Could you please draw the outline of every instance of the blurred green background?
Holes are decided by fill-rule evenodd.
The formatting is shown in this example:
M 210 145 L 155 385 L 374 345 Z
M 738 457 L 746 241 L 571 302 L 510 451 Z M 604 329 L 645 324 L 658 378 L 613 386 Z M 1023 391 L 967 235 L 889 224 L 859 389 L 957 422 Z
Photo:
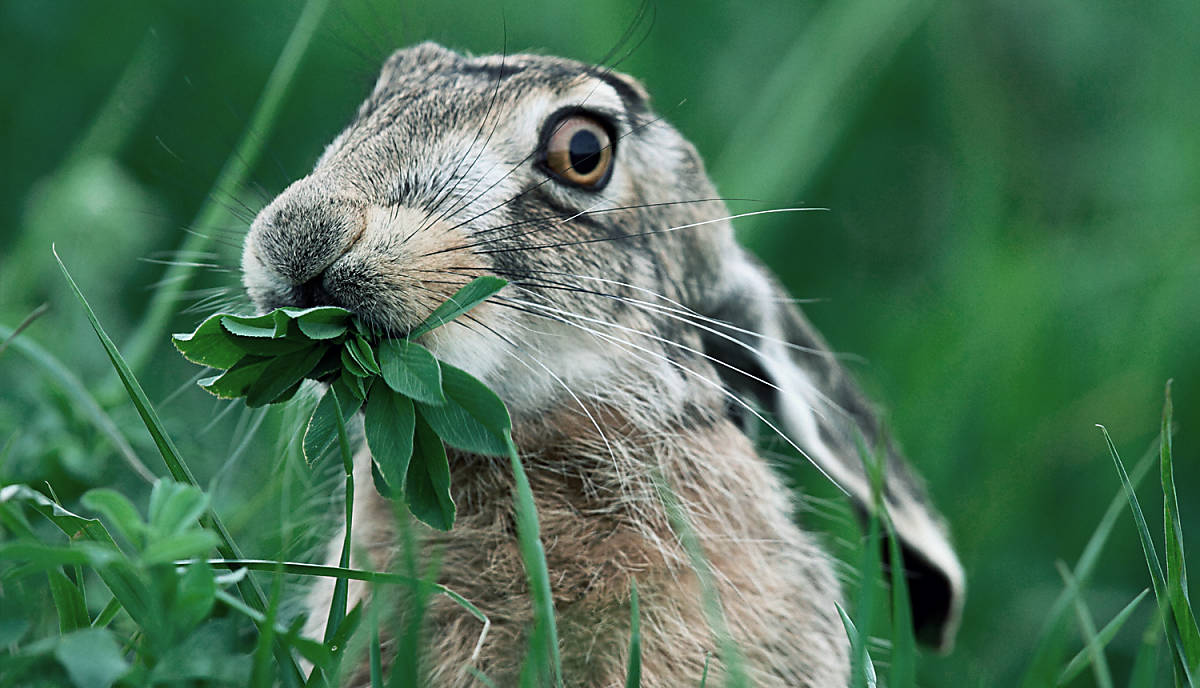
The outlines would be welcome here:
M 602 59 L 635 23 L 618 68 L 645 81 L 659 111 L 698 146 L 724 196 L 758 199 L 734 210 L 812 204 L 830 212 L 770 216 L 738 224 L 743 239 L 779 273 L 797 297 L 822 299 L 806 311 L 837 349 L 863 356 L 856 368 L 949 520 L 970 581 L 965 620 L 955 653 L 922 662 L 922 683 L 931 686 L 1012 686 L 1026 665 L 1047 608 L 1062 586 L 1054 562 L 1076 559 L 1118 484 L 1095 422 L 1107 425 L 1130 464 L 1149 447 L 1157 431 L 1164 381 L 1175 378 L 1177 469 L 1186 535 L 1200 537 L 1196 427 L 1200 427 L 1200 6 L 1191 0 L 1008 3 L 917 0 L 658 2 L 640 20 L 637 0 L 515 4 L 376 0 L 334 3 L 325 13 L 284 100 L 244 186 L 210 188 L 239 138 L 300 10 L 299 2 L 8 1 L 0 8 L 0 324 L 11 329 L 43 301 L 53 309 L 21 336 L 55 358 L 105 407 L 147 464 L 158 471 L 157 459 L 52 261 L 52 240 L 118 344 L 131 342 L 169 258 L 204 264 L 171 325 L 182 331 L 236 290 L 238 243 L 256 208 L 307 170 L 368 90 L 380 62 L 393 48 L 430 38 L 475 53 L 534 50 L 590 61 Z M 142 378 L 188 458 L 249 551 L 312 554 L 337 492 L 337 482 L 308 474 L 277 438 L 289 424 L 284 412 L 254 413 L 207 398 L 164 336 L 154 347 Z M 0 482 L 50 483 L 66 503 L 99 483 L 144 496 L 147 488 L 85 415 L 78 391 L 14 346 L 0 360 Z M 1129 517 L 1124 514 L 1085 597 L 1103 622 L 1150 583 Z M 203 254 L 175 256 L 201 206 L 212 197 L 223 210 Z M 1148 603 L 1113 643 L 1109 661 L 1122 677 L 1150 616 Z M 1147 510 L 1159 503 L 1147 488 Z

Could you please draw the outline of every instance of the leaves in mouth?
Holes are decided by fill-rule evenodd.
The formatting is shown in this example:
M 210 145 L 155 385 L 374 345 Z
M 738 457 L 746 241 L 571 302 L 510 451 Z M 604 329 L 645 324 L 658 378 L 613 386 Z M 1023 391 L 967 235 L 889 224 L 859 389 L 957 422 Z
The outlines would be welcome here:
M 208 392 L 225 399 L 244 397 L 250 407 L 289 401 L 306 378 L 330 383 L 305 425 L 302 443 L 304 456 L 311 465 L 325 455 L 338 443 L 338 410 L 344 420 L 364 409 L 364 436 L 373 458 L 372 472 L 377 487 L 384 496 L 404 503 L 416 518 L 436 529 L 450 530 L 457 510 L 450 493 L 450 474 L 445 445 L 473 453 L 501 456 L 510 454 L 511 420 L 503 401 L 483 383 L 463 370 L 438 360 L 430 350 L 412 340 L 468 312 L 505 286 L 505 279 L 483 275 L 460 289 L 403 339 L 379 338 L 368 332 L 351 312 L 337 307 L 281 308 L 256 316 L 220 313 L 208 317 L 193 332 L 173 335 L 174 345 L 187 360 L 221 371 L 198 382 Z

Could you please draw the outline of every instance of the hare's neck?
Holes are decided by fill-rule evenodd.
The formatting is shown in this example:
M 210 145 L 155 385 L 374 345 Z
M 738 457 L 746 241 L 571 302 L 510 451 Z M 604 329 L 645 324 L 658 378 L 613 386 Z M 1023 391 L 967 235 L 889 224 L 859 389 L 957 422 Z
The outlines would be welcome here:
M 595 410 L 591 418 L 566 415 L 532 426 L 517 425 L 517 440 L 536 504 L 566 665 L 583 675 L 623 680 L 630 585 L 635 579 L 643 602 L 643 623 L 684 632 L 644 649 L 682 673 L 662 685 L 684 685 L 702 670 L 679 657 L 700 661 L 716 649 L 707 624 L 703 588 L 715 583 L 721 598 L 737 602 L 727 610 L 731 625 L 748 636 L 773 625 L 764 621 L 802 596 L 798 588 L 834 598 L 837 586 L 811 542 L 790 522 L 790 503 L 775 476 L 737 429 L 724 418 L 693 419 L 687 427 L 647 428 Z M 459 516 L 451 532 L 439 533 L 420 527 L 428 556 L 439 560 L 439 582 L 465 597 L 489 617 L 492 631 L 476 666 L 493 677 L 516 676 L 525 650 L 524 634 L 532 622 L 525 567 L 517 544 L 513 505 L 514 480 L 509 460 L 452 455 L 452 488 Z M 435 599 L 427 616 L 443 646 L 456 648 L 434 661 L 433 674 L 452 673 L 470 658 L 479 629 L 462 609 L 444 599 Z M 393 514 L 372 490 L 362 490 L 356 504 L 355 541 L 368 547 L 371 566 L 388 567 L 396 551 Z M 822 620 L 805 610 L 784 610 L 806 623 Z M 368 485 L 369 462 L 355 468 Z M 811 558 L 806 566 L 797 566 L 797 556 Z M 804 573 L 816 564 L 816 575 Z

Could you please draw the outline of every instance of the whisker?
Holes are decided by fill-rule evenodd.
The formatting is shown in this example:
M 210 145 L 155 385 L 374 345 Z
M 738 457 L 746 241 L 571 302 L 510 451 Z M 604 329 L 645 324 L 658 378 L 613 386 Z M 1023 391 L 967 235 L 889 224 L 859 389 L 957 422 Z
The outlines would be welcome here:
M 723 202 L 734 201 L 755 202 L 754 199 L 717 197 L 698 199 L 640 204 L 594 210 L 590 209 L 578 212 L 572 215 L 554 219 L 544 218 L 537 218 L 508 223 L 475 232 L 479 236 L 516 227 L 526 226 L 546 222 L 553 222 L 553 224 L 527 232 L 507 235 L 443 249 L 424 254 L 422 257 L 426 257 L 454 251 L 474 248 L 478 246 L 508 240 L 513 240 L 551 229 L 581 217 L 631 210 L 709 202 Z
M 818 472 L 843 493 L 849 495 L 848 491 L 795 442 L 774 424 L 744 400 L 721 384 L 712 380 L 701 374 L 684 366 L 664 355 L 624 339 L 612 336 L 561 317 L 540 312 L 535 309 L 512 303 L 502 297 L 497 297 L 495 303 L 525 311 L 532 315 L 549 319 L 577 328 L 620 346 L 633 348 L 655 357 L 687 374 L 697 378 L 704 384 L 712 387 L 749 412 L 786 442 L 793 449 L 813 466 Z M 638 360 L 646 361 L 645 359 L 632 354 Z
M 500 122 L 501 118 L 497 117 L 485 141 L 461 177 L 457 176 L 459 166 L 462 160 L 456 164 L 448 179 L 454 180 L 454 184 L 442 196 L 439 192 L 428 214 L 430 218 L 424 222 L 405 239 L 406 241 L 418 232 L 429 228 L 446 217 L 445 213 L 437 215 L 442 204 L 457 190 L 461 179 L 469 174 L 487 148 Z M 503 67 L 507 54 L 507 36 L 505 27 L 504 43 L 502 48 L 501 67 L 497 74 L 496 81 L 488 106 L 471 142 L 467 147 L 463 160 L 469 156 L 484 129 L 497 101 L 503 76 Z M 479 180 L 464 194 L 468 196 L 478 184 Z M 451 209 L 459 207 L 452 204 Z
M 746 212 L 662 229 L 639 232 L 612 237 L 598 237 L 569 242 L 486 250 L 477 252 L 482 254 L 495 253 L 506 253 L 564 247 L 628 239 L 672 232 L 748 217 L 769 214 L 792 212 L 824 211 L 828 208 L 806 207 L 798 208 L 783 208 Z

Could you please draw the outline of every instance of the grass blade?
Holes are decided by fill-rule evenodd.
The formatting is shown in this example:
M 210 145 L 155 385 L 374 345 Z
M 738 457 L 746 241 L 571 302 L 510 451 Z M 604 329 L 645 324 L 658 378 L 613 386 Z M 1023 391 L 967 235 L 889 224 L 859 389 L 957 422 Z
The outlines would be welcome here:
M 725 616 L 714 574 L 695 530 L 676 494 L 663 476 L 656 474 L 652 476 L 659 497 L 663 502 L 671 528 L 678 538 L 689 560 L 690 567 L 697 576 L 704 613 L 717 644 L 726 675 L 726 685 L 732 688 L 742 688 L 750 685 L 745 669 L 742 651 L 731 635 Z
M 1170 605 L 1165 576 L 1143 513 L 1131 483 L 1112 440 L 1104 426 L 1098 425 L 1102 432 L 1126 494 L 1135 522 L 1151 578 L 1156 599 L 1160 605 L 1170 609 Z M 1180 632 L 1173 616 L 1169 614 L 1164 614 L 1163 623 L 1168 642 L 1168 646 L 1176 666 L 1187 678 L 1189 685 L 1195 686 L 1196 682 L 1193 678 L 1190 667 L 1186 660 L 1180 637 Z
M 862 637 L 852 621 L 841 606 L 835 602 L 835 606 L 843 623 L 844 627 L 852 648 L 861 653 L 854 663 L 862 668 L 861 679 L 867 688 L 877 688 L 877 676 L 872 662 L 866 648 L 867 644 L 866 639 Z
M 1171 427 L 1173 420 L 1173 406 L 1171 396 L 1171 381 L 1167 382 L 1165 391 L 1160 447 L 1160 471 L 1164 500 L 1164 526 L 1166 569 L 1166 584 L 1168 599 L 1179 632 L 1189 677 L 1200 675 L 1200 633 L 1189 599 L 1184 545 L 1177 498 L 1174 480 Z
M 1059 572 L 1068 588 L 1073 588 L 1074 606 L 1081 631 L 1085 641 L 1085 650 L 1099 688 L 1113 688 L 1113 682 L 1106 658 L 1103 651 L 1103 643 L 1100 642 L 1093 618 L 1082 598 L 1080 587 L 1065 565 L 1061 561 L 1056 564 Z
M 388 572 L 380 572 L 344 567 L 313 564 L 298 562 L 281 562 L 269 560 L 249 559 L 208 559 L 208 563 L 213 566 L 220 566 L 233 569 L 242 568 L 255 571 L 311 577 L 326 577 L 375 583 L 412 586 L 417 585 L 428 585 L 432 591 L 445 596 L 484 624 L 475 651 L 476 656 L 490 629 L 490 619 L 472 603 L 460 594 L 443 585 L 424 581 L 416 577 Z M 175 563 L 182 565 L 193 563 L 194 559 Z
M 349 568 L 352 531 L 352 521 L 354 497 L 353 460 L 343 416 L 340 405 L 336 402 L 333 406 L 337 425 L 337 436 L 345 472 L 344 537 L 339 565 L 344 568 Z M 348 592 L 348 581 L 344 578 L 338 578 L 335 583 L 330 610 L 325 629 L 324 640 L 328 645 L 336 635 L 346 615 Z
M 533 600 L 535 627 L 533 635 L 542 647 L 532 647 L 536 661 L 551 661 L 554 684 L 562 688 L 563 683 L 562 666 L 559 648 L 554 607 L 544 549 L 540 539 L 538 517 L 530 485 L 510 433 L 506 431 L 505 436 L 508 446 L 515 483 L 514 495 L 518 541 Z
M 1129 688 L 1154 688 L 1161 657 L 1161 621 L 1157 609 L 1154 615 L 1143 632 L 1141 642 L 1130 673 Z
M 1150 591 L 1146 589 L 1125 606 L 1106 626 L 1093 636 L 1097 648 L 1103 648 L 1112 640 L 1139 604 Z M 1093 643 L 1089 642 L 1088 646 L 1075 655 L 1065 668 L 1058 678 L 1057 685 L 1066 685 L 1075 679 L 1087 666 L 1092 660 Z M 1068 585 L 1078 585 L 1078 581 L 1064 569 L 1065 577 L 1070 576 Z
M 1067 613 L 1071 607 L 1071 588 L 1064 588 L 1051 606 L 1039 636 L 1038 642 L 1021 684 L 1022 688 L 1039 688 L 1053 683 L 1065 651 Z M 1073 576 L 1080 585 L 1085 585 L 1090 578 L 1112 531 L 1128 501 L 1123 487 L 1119 487 L 1089 539 L 1073 570 Z M 1135 487 L 1139 485 L 1148 473 L 1157 452 L 1152 446 L 1139 460 L 1130 475 L 1131 484 Z
M 629 655 L 626 682 L 626 688 L 639 688 L 641 676 L 641 646 L 639 608 L 636 580 L 631 580 L 630 595 L 630 607 L 631 623 Z
M 145 392 L 111 339 L 104 330 L 95 314 L 54 248 L 52 248 L 55 258 L 73 293 L 84 308 L 88 320 L 100 340 L 129 396 L 160 452 L 173 478 L 178 482 L 199 487 L 192 473 L 183 460 Z M 215 512 L 210 509 L 200 520 L 204 526 L 216 532 L 220 542 L 216 547 L 225 558 L 239 559 L 243 558 L 240 550 Z M 249 604 L 258 611 L 265 611 L 267 606 L 264 592 L 250 575 L 238 584 Z M 280 644 L 276 646 L 277 659 L 291 668 L 295 678 L 301 675 L 299 667 L 286 647 Z
M 889 515 L 877 506 L 876 512 L 883 516 L 882 521 L 886 529 L 891 579 L 892 651 L 888 685 L 892 688 L 914 688 L 916 684 L 916 664 L 917 652 L 913 628 L 911 604 L 901 547 Z
M 408 339 L 414 339 L 454 319 L 473 308 L 506 286 L 507 280 L 491 275 L 484 275 L 476 278 L 460 289 L 445 302 L 439 306 L 419 325 L 409 334 Z
M 81 628 L 87 628 L 91 626 L 91 621 L 87 611 L 81 589 L 73 582 L 59 569 L 51 569 L 47 572 L 53 601 L 58 615 L 60 633 L 65 634 Z

